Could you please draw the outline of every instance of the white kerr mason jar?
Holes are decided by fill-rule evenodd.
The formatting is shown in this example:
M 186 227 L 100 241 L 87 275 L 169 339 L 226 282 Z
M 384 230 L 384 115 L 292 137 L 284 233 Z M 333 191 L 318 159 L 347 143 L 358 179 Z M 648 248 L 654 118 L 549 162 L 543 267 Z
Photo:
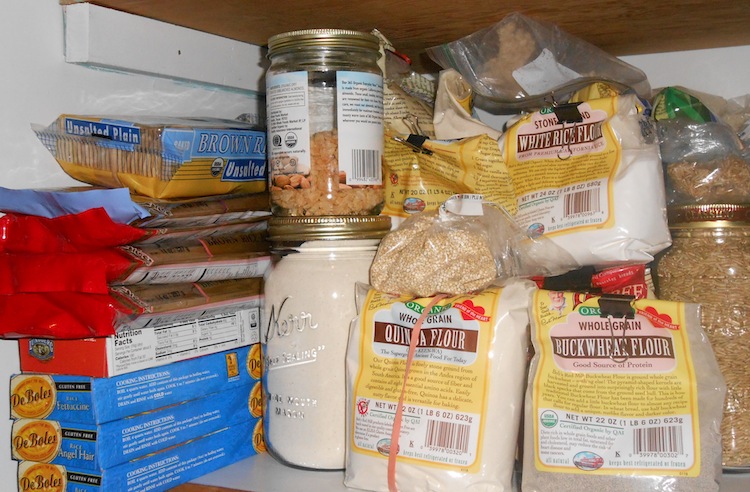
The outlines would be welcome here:
M 266 445 L 270 454 L 284 464 L 311 469 L 336 470 L 344 468 L 346 441 L 346 394 L 345 361 L 350 322 L 356 317 L 355 292 L 357 282 L 369 283 L 369 270 L 380 240 L 390 229 L 390 216 L 329 216 L 307 217 L 278 216 L 269 219 L 269 234 L 275 261 L 265 278 L 265 304 L 261 338 L 264 364 L 263 385 L 265 401 L 264 418 Z
M 337 29 L 309 29 L 273 35 L 268 42 L 268 54 L 271 64 L 266 75 L 267 126 L 268 135 L 269 185 L 273 215 L 378 215 L 384 203 L 382 168 L 382 158 L 384 146 L 383 105 L 383 74 L 377 63 L 380 53 L 379 39 L 371 33 Z

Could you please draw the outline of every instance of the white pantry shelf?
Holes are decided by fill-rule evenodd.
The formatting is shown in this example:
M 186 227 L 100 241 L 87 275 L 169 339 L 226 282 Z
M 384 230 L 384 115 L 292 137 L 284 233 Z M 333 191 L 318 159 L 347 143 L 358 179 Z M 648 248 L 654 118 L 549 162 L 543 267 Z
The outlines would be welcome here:
M 190 485 L 199 485 L 206 486 L 206 490 L 213 492 L 209 487 L 221 487 L 223 492 L 233 491 L 252 492 L 294 492 L 302 490 L 309 492 L 346 492 L 359 490 L 343 486 L 343 472 L 323 472 L 302 470 L 285 466 L 277 461 L 266 452 L 243 460 L 193 481 Z M 750 492 L 750 472 L 746 473 L 730 473 L 724 474 L 719 492 Z M 194 487 L 189 490 L 195 492 L 199 492 L 203 489 Z M 182 488 L 178 487 L 177 492 Z

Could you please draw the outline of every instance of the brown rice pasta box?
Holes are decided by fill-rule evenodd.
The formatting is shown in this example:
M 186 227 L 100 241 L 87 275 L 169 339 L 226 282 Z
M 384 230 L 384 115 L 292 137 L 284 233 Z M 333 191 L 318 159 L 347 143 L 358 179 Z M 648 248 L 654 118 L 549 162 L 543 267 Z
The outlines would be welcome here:
M 245 234 L 267 230 L 267 223 L 270 216 L 264 215 L 245 218 L 240 220 L 235 220 L 213 224 L 172 227 L 138 227 L 146 233 L 140 238 L 130 243 L 140 246 L 147 244 L 173 244 L 177 242 L 204 240 L 211 238 Z
M 117 248 L 119 274 L 112 280 L 111 284 L 129 285 L 141 283 L 148 284 L 156 284 L 218 280 L 237 278 L 262 277 L 271 263 L 270 251 L 265 247 L 265 241 L 256 233 L 211 237 L 201 240 L 193 240 L 186 243 L 136 246 L 126 245 Z M 248 240 L 258 238 L 255 242 Z
M 113 188 L 126 187 L 136 194 L 157 198 L 182 198 L 237 193 L 253 193 L 267 191 L 266 134 L 252 125 L 240 121 L 211 118 L 179 118 L 148 116 L 129 117 L 123 116 L 110 117 L 63 114 L 46 128 L 33 126 L 37 136 L 69 176 L 85 183 Z
M 262 278 L 246 278 L 211 281 L 150 285 L 112 286 L 110 295 L 125 304 L 129 303 L 139 308 L 141 314 L 119 326 L 117 331 L 141 328 L 148 326 L 162 326 L 176 322 L 210 316 L 211 311 L 230 312 L 242 307 L 259 307 L 264 285 Z

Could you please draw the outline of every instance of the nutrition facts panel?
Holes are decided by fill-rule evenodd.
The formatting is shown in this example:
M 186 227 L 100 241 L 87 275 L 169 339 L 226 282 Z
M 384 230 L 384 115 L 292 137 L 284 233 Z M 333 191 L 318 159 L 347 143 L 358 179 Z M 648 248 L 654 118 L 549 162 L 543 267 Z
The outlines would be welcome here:
M 221 351 L 235 347 L 259 343 L 260 322 L 259 317 L 259 308 L 252 308 L 222 315 L 169 325 L 161 328 L 128 330 L 117 334 L 112 347 L 115 374 L 137 370 L 152 365 L 156 360 L 160 364 Z

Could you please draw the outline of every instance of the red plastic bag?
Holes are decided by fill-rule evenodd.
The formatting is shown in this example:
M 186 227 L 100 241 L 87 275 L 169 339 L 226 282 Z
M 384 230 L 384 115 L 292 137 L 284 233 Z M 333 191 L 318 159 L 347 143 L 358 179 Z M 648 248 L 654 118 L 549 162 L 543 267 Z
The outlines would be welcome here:
M 50 219 L 38 216 L 9 213 L 0 218 L 0 253 L 83 252 L 133 243 L 154 233 L 152 231 L 114 222 L 103 208 L 95 208 L 76 214 L 66 215 Z
M 124 277 L 143 262 L 128 256 L 117 247 L 84 253 L 0 253 L 0 295 L 41 292 L 77 292 L 97 294 L 108 294 L 108 284 Z
M 94 294 L 75 292 L 49 292 L 45 293 L 25 293 L 10 295 L 0 295 L 0 333 L 0 337 L 5 339 L 28 337 L 57 338 L 76 338 L 99 337 L 114 335 L 117 320 L 135 317 L 142 312 L 134 306 L 127 306 L 121 303 L 114 297 L 107 294 Z

